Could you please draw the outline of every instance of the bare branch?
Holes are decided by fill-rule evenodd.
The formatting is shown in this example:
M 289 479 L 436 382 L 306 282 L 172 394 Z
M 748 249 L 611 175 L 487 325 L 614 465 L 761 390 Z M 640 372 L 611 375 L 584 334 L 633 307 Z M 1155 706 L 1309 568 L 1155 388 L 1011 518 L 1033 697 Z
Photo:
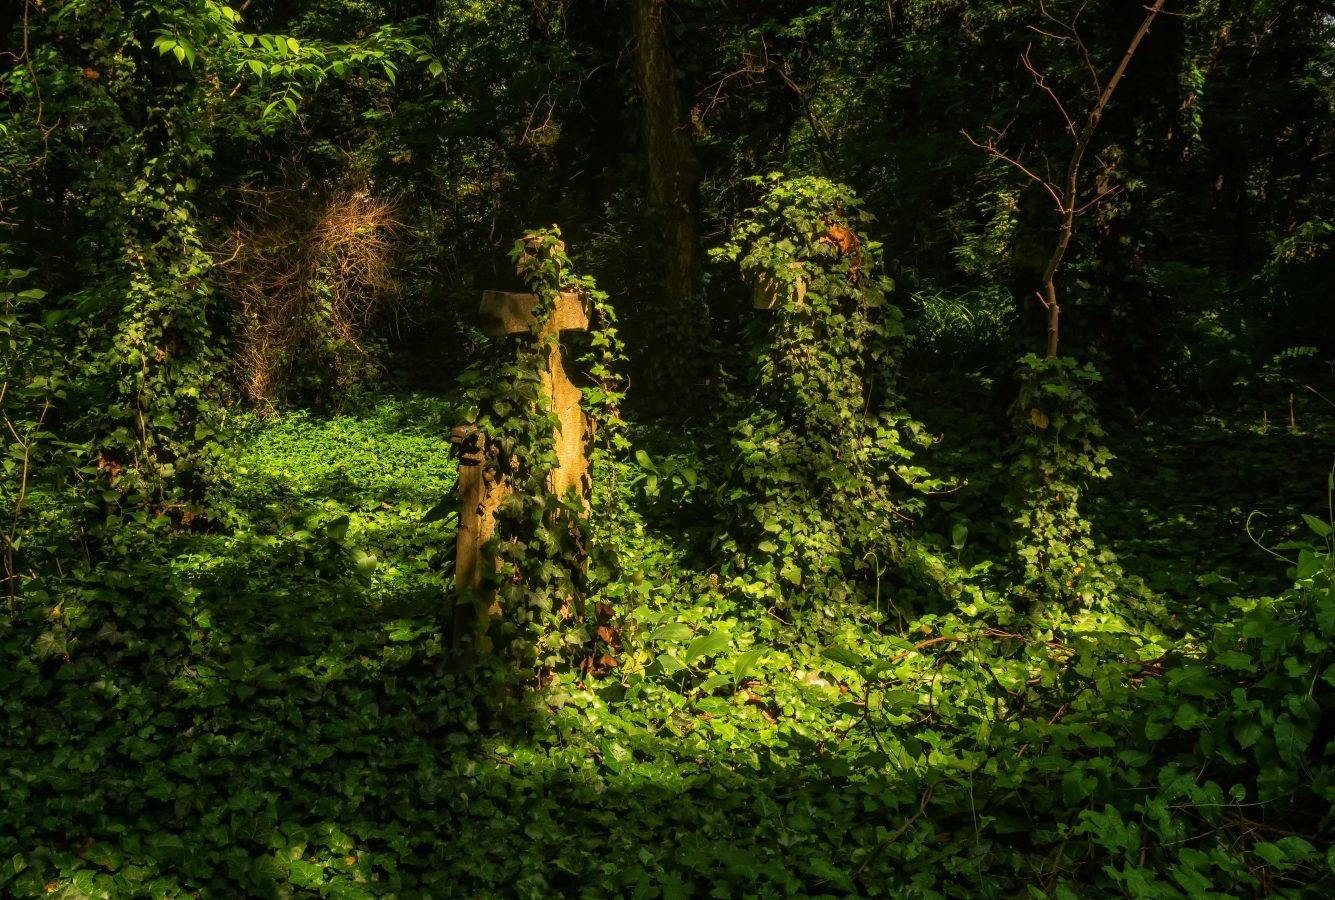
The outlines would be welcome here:
M 1046 82 L 1046 76 L 1034 66 L 1030 57 L 1032 46 L 1030 44 L 1020 56 L 1021 61 L 1025 67 L 1032 75 L 1036 85 L 1049 96 L 1061 114 L 1072 137 L 1078 137 L 1077 128 L 1061 101 L 1053 90 Z
M 985 143 L 977 141 L 966 131 L 961 131 L 970 143 L 1012 166 L 1043 187 L 1056 202 L 1061 218 L 1057 238 L 1042 276 L 1042 290 L 1035 294 L 1047 313 L 1047 357 L 1054 358 L 1058 355 L 1060 310 L 1055 279 L 1071 242 L 1077 217 L 1103 200 L 1120 192 L 1121 186 L 1100 192 L 1088 203 L 1078 204 L 1081 166 L 1103 115 L 1132 58 L 1167 0 L 1157 0 L 1145 7 L 1146 15 L 1107 83 L 1103 85 L 1076 25 L 1091 0 L 1082 0 L 1071 22 L 1063 22 L 1051 14 L 1042 0 L 1038 0 L 1039 10 L 1044 19 L 1057 25 L 1063 33 L 1059 34 L 1034 26 L 1028 26 L 1034 32 L 1057 41 L 1073 41 L 1080 50 L 1094 86 L 1096 98 L 1088 113 L 1078 127 L 1031 58 L 1032 44 L 1021 54 L 1020 59 L 1033 78 L 1038 88 L 1047 94 L 1057 106 L 1075 142 L 1060 187 L 1049 177 L 1040 177 L 1014 158 L 1005 154 L 997 145 L 1001 134 Z
M 976 140 L 965 130 L 961 128 L 961 132 L 972 145 L 986 151 L 992 156 L 1009 164 L 1046 189 L 1056 204 L 1058 211 L 1065 211 L 1066 205 L 1060 194 L 1052 183 L 1034 173 L 1020 162 L 1007 155 L 996 146 L 994 142 L 982 143 Z
M 880 853 L 897 840 L 924 814 L 933 794 L 934 786 L 929 785 L 923 793 L 918 810 L 902 824 L 899 828 L 880 843 L 867 857 L 853 874 L 854 879 L 860 878 L 864 871 L 873 863 Z
M 1045 30 L 1035 25 L 1031 24 L 1026 27 L 1032 31 L 1042 36 L 1058 42 L 1066 42 L 1072 40 L 1071 36 L 1065 35 L 1061 35 Z
M 1125 187 L 1122 184 L 1102 192 L 1081 207 L 1074 211 L 1077 216 L 1082 214 L 1090 208 L 1096 205 L 1106 199 L 1121 193 Z
M 1129 44 L 1113 75 L 1101 95 L 1090 117 L 1088 128 L 1092 138 L 1092 133 L 1118 84 L 1124 75 L 1134 54 L 1142 40 L 1148 33 L 1153 21 L 1165 5 L 1166 0 L 1155 0 L 1152 6 L 1147 8 L 1147 15 Z
M 1077 30 L 1078 22 L 1090 0 L 1084 0 L 1074 17 L 1070 26 L 1072 34 L 1081 53 L 1086 67 L 1090 74 L 1094 95 L 1101 95 L 1103 88 L 1097 69 L 1094 65 L 1089 53 L 1088 47 Z
M 1065 30 L 1070 31 L 1070 24 L 1056 17 L 1047 10 L 1046 5 L 1043 0 L 1039 0 L 1038 6 L 1041 14 L 1044 18 Z

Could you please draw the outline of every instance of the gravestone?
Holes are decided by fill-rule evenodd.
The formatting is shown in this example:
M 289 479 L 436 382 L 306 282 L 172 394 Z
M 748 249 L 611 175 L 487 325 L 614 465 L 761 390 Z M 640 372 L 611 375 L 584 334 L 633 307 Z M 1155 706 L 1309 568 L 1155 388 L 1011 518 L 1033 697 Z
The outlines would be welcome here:
M 791 289 L 781 280 L 761 270 L 757 275 L 754 287 L 753 304 L 756 309 L 768 310 L 772 311 L 778 308 L 779 302 L 786 290 L 791 290 L 796 304 L 800 306 L 804 302 L 807 289 L 807 280 L 801 275 L 796 276 L 791 283 Z M 803 263 L 789 263 L 789 268 L 799 270 L 803 269 Z
M 490 337 L 538 340 L 547 350 L 540 378 L 541 390 L 558 422 L 553 434 L 558 465 L 548 477 L 548 490 L 562 497 L 573 488 L 587 510 L 591 495 L 586 417 L 580 405 L 581 393 L 567 372 L 560 342 L 561 332 L 588 330 L 590 314 L 582 296 L 575 292 L 561 292 L 549 317 L 535 330 L 537 297 L 532 294 L 484 290 L 479 313 L 482 331 Z M 496 512 L 511 488 L 507 478 L 515 474 L 499 465 L 487 466 L 487 460 L 493 453 L 486 434 L 463 427 L 456 429 L 450 440 L 461 446 L 459 484 L 460 514 L 456 553 L 456 586 L 478 594 L 475 619 L 464 604 L 456 621 L 456 635 L 485 629 L 488 623 L 502 614 L 495 592 L 484 595 L 484 548 L 496 531 Z

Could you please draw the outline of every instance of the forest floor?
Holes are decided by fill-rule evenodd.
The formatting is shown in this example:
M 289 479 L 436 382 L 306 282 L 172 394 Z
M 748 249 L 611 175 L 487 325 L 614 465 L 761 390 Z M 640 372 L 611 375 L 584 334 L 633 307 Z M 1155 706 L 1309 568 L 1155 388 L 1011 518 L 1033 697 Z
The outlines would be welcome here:
M 744 575 L 719 579 L 708 549 L 709 527 L 686 489 L 645 498 L 642 465 L 625 464 L 620 482 L 625 580 L 613 590 L 618 664 L 594 675 L 573 668 L 495 709 L 486 691 L 454 671 L 444 634 L 452 525 L 421 520 L 452 489 L 454 464 L 445 451 L 452 409 L 434 397 L 372 399 L 336 418 L 301 414 L 235 423 L 221 518 L 207 531 L 154 533 L 83 578 L 81 607 L 26 625 L 42 653 L 0 675 L 0 893 L 17 897 L 273 897 L 1104 896 L 1109 884 L 1128 896 L 1330 896 L 1326 815 L 1290 783 L 1303 709 L 1261 713 L 1228 698 L 1227 668 L 1259 698 L 1275 654 L 1264 622 L 1297 627 L 1298 614 L 1256 619 L 1223 643 L 1210 636 L 1226 608 L 1248 616 L 1303 601 L 1275 546 L 1314 538 L 1300 514 L 1326 522 L 1335 409 L 1293 429 L 1233 418 L 1151 423 L 1113 433 L 1117 473 L 1090 498 L 1095 535 L 1131 586 L 1118 603 L 1071 610 L 1013 610 L 987 572 L 1006 530 L 986 484 L 934 509 L 918 536 L 967 526 L 968 540 L 955 540 L 960 584 L 937 593 L 887 577 L 863 603 L 755 610 Z M 685 459 L 668 431 L 631 429 L 650 460 Z M 940 468 L 989 451 L 986 435 L 965 435 L 931 457 Z M 1269 741 L 1278 763 L 1258 775 L 1236 758 Z M 1282 823 L 1257 807 L 1282 801 Z

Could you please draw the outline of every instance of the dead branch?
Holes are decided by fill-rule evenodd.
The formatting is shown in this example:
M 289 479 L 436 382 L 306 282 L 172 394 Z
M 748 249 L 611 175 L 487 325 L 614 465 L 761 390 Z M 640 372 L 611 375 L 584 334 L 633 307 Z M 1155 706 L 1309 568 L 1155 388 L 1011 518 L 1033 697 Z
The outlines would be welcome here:
M 1037 86 L 1049 96 L 1061 114 L 1072 137 L 1077 137 L 1077 129 L 1073 121 L 1055 92 L 1046 82 L 1046 76 L 1033 65 L 1030 55 L 1033 45 L 1029 45 L 1021 55 L 1020 58 L 1024 66 L 1031 74 Z
M 926 808 L 932 797 L 934 790 L 934 785 L 929 785 L 923 793 L 918 810 L 893 833 L 883 840 L 862 863 L 853 874 L 854 879 L 859 878 L 863 873 L 879 856 L 881 852 L 901 837 L 925 812 Z
M 961 132 L 972 145 L 986 151 L 991 155 L 1015 168 L 1046 190 L 1053 199 L 1059 212 L 1065 209 L 1065 203 L 1056 186 L 1049 180 L 1039 176 L 1015 159 L 1007 155 L 996 145 L 995 140 L 991 139 L 985 143 L 977 141 L 967 131 L 961 128 Z
M 313 216 L 304 209 L 301 192 L 251 190 L 243 201 L 253 213 L 239 224 L 220 249 L 224 288 L 235 309 L 238 334 L 236 357 L 247 396 L 263 409 L 268 409 L 293 375 L 313 354 L 334 352 L 333 368 L 341 382 L 356 359 L 368 363 L 362 332 L 382 308 L 394 302 L 397 291 L 391 262 L 403 229 L 392 203 L 359 188 L 337 192 L 317 208 Z
M 1100 79 L 1076 26 L 1088 2 L 1082 3 L 1071 22 L 1063 22 L 1051 14 L 1041 0 L 1038 7 L 1042 16 L 1059 27 L 1066 34 L 1054 34 L 1032 25 L 1031 30 L 1057 40 L 1074 42 L 1082 53 L 1098 97 L 1078 129 L 1065 106 L 1046 82 L 1046 76 L 1033 65 L 1030 55 L 1032 44 L 1020 55 L 1021 62 L 1030 73 L 1039 89 L 1047 93 L 1057 106 L 1075 143 L 1061 185 L 1037 175 L 1000 148 L 996 139 L 980 142 L 963 132 L 970 143 L 1020 171 L 1033 181 L 1043 186 L 1056 202 L 1061 218 L 1057 238 L 1042 277 L 1042 290 L 1036 294 L 1047 314 L 1047 358 L 1055 358 L 1058 352 L 1060 313 L 1055 278 L 1071 242 L 1076 218 L 1091 207 L 1117 192 L 1119 187 L 1100 192 L 1094 199 L 1083 204 L 1079 203 L 1079 178 L 1084 158 L 1113 94 L 1124 76 L 1133 56 L 1167 1 L 1156 0 L 1146 8 L 1146 16 L 1132 38 L 1108 82 L 1100 88 Z

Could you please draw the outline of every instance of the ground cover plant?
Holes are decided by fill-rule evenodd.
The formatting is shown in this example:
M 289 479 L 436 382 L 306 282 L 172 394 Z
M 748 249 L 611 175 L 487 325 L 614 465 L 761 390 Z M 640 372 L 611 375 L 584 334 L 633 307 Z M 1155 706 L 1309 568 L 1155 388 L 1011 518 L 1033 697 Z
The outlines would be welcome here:
M 369 0 L 226 6 L 213 0 L 23 0 L 0 11 L 0 893 L 17 898 L 452 897 L 1322 898 L 1335 894 L 1335 343 L 1329 307 L 1335 223 L 1335 5 L 1168 0 L 1129 9 L 1105 0 L 688 3 L 683 0 L 446 0 L 423 7 Z M 558 348 L 587 418 L 588 481 L 558 492 L 560 417 L 544 380 Z M 506 484 L 475 583 L 455 578 L 463 477 Z M 532 321 L 509 337 L 483 333 L 474 316 L 482 290 L 532 293 Z M 587 330 L 546 328 L 563 294 L 588 317 Z

